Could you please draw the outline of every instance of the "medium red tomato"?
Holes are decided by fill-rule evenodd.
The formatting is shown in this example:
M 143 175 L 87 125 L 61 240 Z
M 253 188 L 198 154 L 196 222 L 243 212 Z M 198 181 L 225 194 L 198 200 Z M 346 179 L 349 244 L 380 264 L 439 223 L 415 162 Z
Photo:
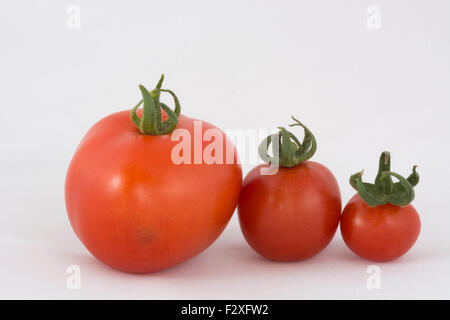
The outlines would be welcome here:
M 419 236 L 421 224 L 419 216 L 414 207 L 410 204 L 414 197 L 413 187 L 418 183 L 418 175 L 414 168 L 412 174 L 406 179 L 397 174 L 390 171 L 390 156 L 388 152 L 383 152 L 380 159 L 380 169 L 375 184 L 363 183 L 361 177 L 362 173 L 354 174 L 351 179 L 352 184 L 359 192 L 348 203 L 344 209 L 340 223 L 340 227 L 343 238 L 348 247 L 359 256 L 366 259 L 379 262 L 393 260 L 405 254 L 413 245 Z M 393 184 L 391 176 L 398 178 L 399 182 Z
M 269 137 L 261 144 L 260 155 L 263 159 L 273 164 L 279 162 L 278 172 L 272 175 L 263 175 L 261 169 L 269 168 L 268 164 L 261 165 L 251 170 L 244 180 L 238 206 L 238 212 L 241 229 L 248 243 L 256 252 L 269 259 L 279 261 L 295 261 L 304 259 L 314 256 L 326 247 L 332 239 L 338 226 L 341 212 L 341 200 L 338 184 L 332 173 L 324 166 L 314 161 L 305 161 L 315 153 L 316 145 L 314 137 L 310 131 L 294 118 L 305 131 L 305 137 L 302 144 L 297 140 L 294 135 L 282 127 L 278 134 Z M 269 157 L 266 152 L 269 142 L 279 140 L 279 159 Z M 278 154 L 276 148 L 272 154 Z
M 161 80 L 156 89 L 150 92 L 141 87 L 144 98 L 144 115 L 140 116 L 134 113 L 140 104 L 134 108 L 130 119 L 130 111 L 117 112 L 101 120 L 90 129 L 77 149 L 67 172 L 65 194 L 67 211 L 74 231 L 89 251 L 98 259 L 111 267 L 131 273 L 146 273 L 166 268 L 180 263 L 196 255 L 205 249 L 221 234 L 231 217 L 238 201 L 242 178 L 241 168 L 237 160 L 237 153 L 234 148 L 234 162 L 229 163 L 194 164 L 194 154 L 184 154 L 193 164 L 175 164 L 171 155 L 180 141 L 172 141 L 170 131 L 175 128 L 191 134 L 187 145 L 194 145 L 194 135 L 203 137 L 203 133 L 210 129 L 221 132 L 211 124 L 180 115 L 178 101 L 171 91 L 161 89 Z M 165 91 L 171 93 L 175 98 L 176 106 L 175 112 L 159 103 L 159 93 Z M 224 133 L 216 142 L 234 147 Z M 161 117 L 156 116 L 162 107 L 163 111 L 162 118 L 167 120 L 161 124 Z M 204 151 L 208 146 L 204 142 L 200 150 Z

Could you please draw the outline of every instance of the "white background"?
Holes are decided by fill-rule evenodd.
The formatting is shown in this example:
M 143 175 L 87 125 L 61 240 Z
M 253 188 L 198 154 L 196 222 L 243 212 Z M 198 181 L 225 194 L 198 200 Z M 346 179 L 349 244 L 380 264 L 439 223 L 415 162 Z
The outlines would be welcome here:
M 70 298 L 226 299 L 405 298 L 450 298 L 449 116 L 450 98 L 450 1 L 334 1 L 46 1 L 1 1 L 0 6 L 0 207 L 0 298 Z M 354 192 L 348 184 L 349 175 L 364 168 L 366 181 L 374 178 L 380 151 L 391 150 L 393 170 L 408 176 L 413 164 L 418 164 L 422 180 L 416 188 L 416 199 L 413 203 L 422 218 L 422 232 L 416 245 L 407 255 L 393 262 L 381 264 L 381 290 L 368 290 L 366 286 L 368 262 L 353 255 L 345 246 L 338 231 L 331 245 L 319 255 L 307 261 L 296 263 L 276 263 L 265 260 L 250 249 L 241 235 L 236 215 L 221 236 L 209 249 L 190 261 L 165 271 L 146 275 L 130 275 L 113 270 L 94 259 L 75 236 L 66 216 L 63 192 L 65 173 L 76 146 L 90 126 L 107 114 L 132 107 L 139 99 L 138 82 L 153 87 L 163 71 L 166 76 L 165 85 L 175 91 L 181 100 L 183 114 L 212 122 L 223 129 L 244 128 L 269 129 L 290 123 L 289 115 L 294 114 L 309 126 L 318 139 L 318 150 L 314 158 L 331 169 L 339 180 L 344 205 Z M 66 289 L 66 269 L 70 264 L 81 267 L 81 290 Z M 66 10 L 72 3 L 81 7 L 81 30 L 68 30 Z M 381 30 L 367 28 L 367 7 L 376 4 L 381 11 Z M 253 165 L 244 166 L 244 175 Z

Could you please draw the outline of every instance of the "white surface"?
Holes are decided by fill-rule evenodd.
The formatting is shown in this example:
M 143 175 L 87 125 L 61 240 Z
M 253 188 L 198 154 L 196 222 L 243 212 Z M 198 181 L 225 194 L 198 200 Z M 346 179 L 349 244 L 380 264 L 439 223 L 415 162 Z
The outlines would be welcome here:
M 220 1 L 120 1 L 74 1 L 81 9 L 81 29 L 69 31 L 66 27 L 68 1 L 1 1 L 0 6 L 0 144 L 0 298 L 210 298 L 283 299 L 330 298 L 450 298 L 449 116 L 450 100 L 450 1 Z M 262 259 L 248 247 L 240 232 L 236 216 L 216 243 L 202 254 L 186 263 L 159 273 L 138 276 L 117 272 L 96 261 L 84 248 L 72 231 L 65 212 L 63 189 L 65 172 L 75 148 L 89 127 L 103 116 L 132 106 L 139 99 L 138 82 L 153 87 L 161 72 L 166 73 L 166 85 L 178 94 L 185 114 L 206 120 L 223 128 L 271 128 L 289 123 L 289 115 L 294 114 L 306 123 L 316 135 L 319 147 L 314 159 L 328 166 L 335 174 L 340 184 L 344 204 L 354 194 L 347 182 L 349 175 L 365 167 L 367 180 L 374 178 L 379 154 L 382 150 L 391 150 L 394 170 L 406 175 L 414 164 L 418 164 L 422 180 L 416 188 L 415 206 L 421 215 L 422 231 L 419 240 L 411 252 L 397 261 L 381 264 L 382 289 L 368 291 L 366 268 L 372 263 L 359 259 L 348 251 L 338 233 L 329 247 L 315 258 L 299 263 L 274 263 Z M 81 290 L 66 289 L 68 265 L 79 265 L 81 269 Z M 368 6 L 375 4 L 381 9 L 381 30 L 369 30 L 366 26 Z M 252 165 L 244 165 L 245 174 Z

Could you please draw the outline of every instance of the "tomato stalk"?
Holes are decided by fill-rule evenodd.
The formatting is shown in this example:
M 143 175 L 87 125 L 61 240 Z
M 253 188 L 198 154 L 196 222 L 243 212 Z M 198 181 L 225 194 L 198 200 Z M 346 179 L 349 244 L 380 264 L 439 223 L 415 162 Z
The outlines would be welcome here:
M 363 171 L 356 173 L 350 177 L 350 185 L 356 190 L 360 196 L 369 206 L 374 207 L 388 203 L 399 206 L 404 206 L 413 201 L 415 195 L 413 187 L 417 185 L 419 181 L 419 175 L 416 170 L 417 166 L 413 166 L 412 173 L 406 179 L 397 173 L 390 171 L 390 152 L 385 151 L 380 156 L 378 173 L 375 180 L 374 184 L 366 183 L 362 181 L 362 177 Z M 394 183 L 392 177 L 398 178 L 398 182 Z
M 317 148 L 317 144 L 314 136 L 310 130 L 292 115 L 292 118 L 295 122 L 295 123 L 288 126 L 301 126 L 304 130 L 304 137 L 301 143 L 294 134 L 282 127 L 278 127 L 281 131 L 269 136 L 261 142 L 258 151 L 262 160 L 273 165 L 277 165 L 281 167 L 293 167 L 307 160 L 313 156 Z M 272 150 L 273 156 L 268 155 L 268 148 L 272 142 Z
M 143 85 L 138 85 L 143 98 L 131 111 L 131 120 L 140 131 L 142 134 L 151 135 L 162 135 L 167 134 L 173 131 L 178 123 L 178 119 L 181 110 L 179 101 L 176 95 L 170 90 L 161 88 L 164 78 L 164 73 L 161 77 L 156 86 L 152 91 L 148 91 Z M 160 101 L 161 92 L 167 92 L 173 97 L 175 105 L 174 111 L 172 110 L 165 104 Z M 168 117 L 164 122 L 162 122 L 161 115 L 161 109 L 164 110 Z M 143 111 L 141 119 L 137 114 L 137 111 L 143 102 Z

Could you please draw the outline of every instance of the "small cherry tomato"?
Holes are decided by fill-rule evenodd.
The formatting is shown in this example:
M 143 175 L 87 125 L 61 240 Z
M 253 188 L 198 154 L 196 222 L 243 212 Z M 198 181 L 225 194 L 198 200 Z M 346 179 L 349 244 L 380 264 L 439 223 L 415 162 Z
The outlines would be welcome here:
M 419 236 L 421 225 L 418 213 L 410 203 L 414 197 L 413 187 L 418 183 L 419 177 L 414 166 L 412 174 L 406 179 L 395 173 L 390 171 L 390 156 L 388 152 L 383 152 L 380 158 L 380 169 L 374 184 L 362 183 L 362 173 L 357 173 L 351 177 L 351 184 L 359 192 L 347 204 L 343 211 L 340 224 L 341 233 L 346 244 L 357 255 L 366 259 L 379 262 L 393 260 L 405 254 L 414 244 Z M 391 176 L 398 178 L 399 182 L 393 183 Z

